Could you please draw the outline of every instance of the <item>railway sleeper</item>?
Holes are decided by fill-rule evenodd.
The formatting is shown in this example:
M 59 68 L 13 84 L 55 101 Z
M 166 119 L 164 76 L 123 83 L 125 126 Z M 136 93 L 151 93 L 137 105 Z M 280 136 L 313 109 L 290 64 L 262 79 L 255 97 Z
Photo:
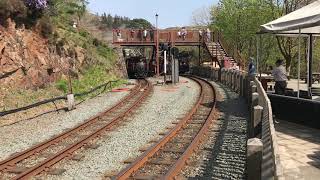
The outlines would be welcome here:
M 171 149 L 167 148 L 169 149 L 164 149 L 163 152 L 172 153 L 181 153 L 179 154 L 184 153 L 185 150 L 184 149 L 176 148 L 169 148 Z
M 20 174 L 28 170 L 30 168 L 25 167 L 21 167 L 17 166 L 16 167 L 12 167 L 8 169 L 7 170 L 6 172 L 14 174 Z
M 66 173 L 66 169 L 55 168 L 51 168 L 47 173 L 50 175 L 62 175 L 65 171 Z
M 168 160 L 157 159 L 153 160 L 147 162 L 150 164 L 159 165 L 163 165 L 170 166 L 174 164 L 175 160 L 172 161 Z
M 149 174 L 142 173 L 144 174 L 140 173 L 142 174 L 138 174 L 132 177 L 132 179 L 139 180 L 155 180 L 160 178 L 158 176 L 154 176 Z

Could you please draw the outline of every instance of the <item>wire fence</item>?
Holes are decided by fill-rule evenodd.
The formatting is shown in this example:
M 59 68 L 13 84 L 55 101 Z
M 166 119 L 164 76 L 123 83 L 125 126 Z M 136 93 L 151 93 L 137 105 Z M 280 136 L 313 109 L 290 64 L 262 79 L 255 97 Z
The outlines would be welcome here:
M 57 111 L 57 108 L 58 110 L 56 103 L 54 102 L 62 100 L 67 100 L 67 95 L 64 96 L 56 97 L 38 102 L 22 107 L 5 111 L 0 112 L 0 117 L 2 117 L 11 114 L 17 113 L 19 112 L 28 110 L 39 106 L 51 103 L 53 103 Z M 73 96 L 77 97 L 81 97 L 86 96 L 95 92 L 101 89 L 103 90 L 101 92 L 107 91 L 105 90 L 109 89 L 107 88 L 112 89 L 113 82 L 114 83 L 120 82 L 118 81 L 120 80 L 117 80 L 113 81 L 109 81 L 90 90 L 82 93 L 78 93 Z

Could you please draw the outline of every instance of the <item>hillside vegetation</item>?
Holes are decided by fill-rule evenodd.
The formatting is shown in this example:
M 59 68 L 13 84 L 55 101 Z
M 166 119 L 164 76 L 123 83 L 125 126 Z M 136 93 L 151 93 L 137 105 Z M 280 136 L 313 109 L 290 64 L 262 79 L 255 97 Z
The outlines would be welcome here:
M 67 93 L 68 87 L 67 80 L 69 76 L 72 78 L 72 85 L 75 93 L 84 91 L 110 80 L 119 79 L 125 76 L 125 69 L 118 55 L 119 53 L 108 46 L 107 43 L 93 36 L 87 29 L 86 24 L 82 24 L 82 18 L 87 12 L 86 7 L 88 3 L 84 0 L 0 0 L 0 89 L 0 111 L 23 106 L 43 99 Z M 73 27 L 75 23 L 78 27 Z M 16 99 L 19 101 L 12 101 Z

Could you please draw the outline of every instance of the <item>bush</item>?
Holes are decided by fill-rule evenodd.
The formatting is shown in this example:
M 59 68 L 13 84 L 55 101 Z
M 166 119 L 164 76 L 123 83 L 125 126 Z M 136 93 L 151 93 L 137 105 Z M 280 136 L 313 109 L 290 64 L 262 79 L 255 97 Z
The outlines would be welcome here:
M 88 32 L 84 30 L 80 30 L 79 33 L 82 37 L 86 37 L 85 38 L 89 36 L 89 33 Z
M 18 25 L 26 19 L 28 15 L 28 10 L 25 4 L 22 0 L 0 0 L 0 24 L 2 25 L 6 25 L 6 20 L 9 18 L 13 19 L 17 24 Z
M 53 34 L 54 28 L 50 20 L 49 21 L 49 17 L 45 16 L 43 17 L 38 21 L 37 28 L 38 29 L 40 34 L 45 38 L 48 38 Z
M 93 41 L 93 45 L 97 47 L 101 45 L 101 42 L 96 38 L 94 38 Z
M 59 90 L 65 92 L 63 93 L 67 93 L 68 87 L 68 82 L 65 80 L 58 80 L 60 81 L 56 82 L 56 88 Z

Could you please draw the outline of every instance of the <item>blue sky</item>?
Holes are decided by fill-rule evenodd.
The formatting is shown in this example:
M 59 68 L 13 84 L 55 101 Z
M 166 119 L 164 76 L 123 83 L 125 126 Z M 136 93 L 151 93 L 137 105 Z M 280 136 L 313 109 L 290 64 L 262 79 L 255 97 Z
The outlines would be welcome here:
M 217 0 L 134 0 L 116 0 L 112 1 L 106 0 L 89 0 L 89 10 L 94 13 L 102 14 L 104 12 L 109 13 L 113 15 L 118 14 L 116 15 L 126 16 L 130 18 L 145 18 L 153 24 L 155 24 L 155 14 L 158 13 L 159 15 L 159 27 L 163 28 L 175 26 L 179 26 L 190 25 L 191 23 L 192 12 L 195 10 L 204 6 L 209 6 L 217 3 Z

